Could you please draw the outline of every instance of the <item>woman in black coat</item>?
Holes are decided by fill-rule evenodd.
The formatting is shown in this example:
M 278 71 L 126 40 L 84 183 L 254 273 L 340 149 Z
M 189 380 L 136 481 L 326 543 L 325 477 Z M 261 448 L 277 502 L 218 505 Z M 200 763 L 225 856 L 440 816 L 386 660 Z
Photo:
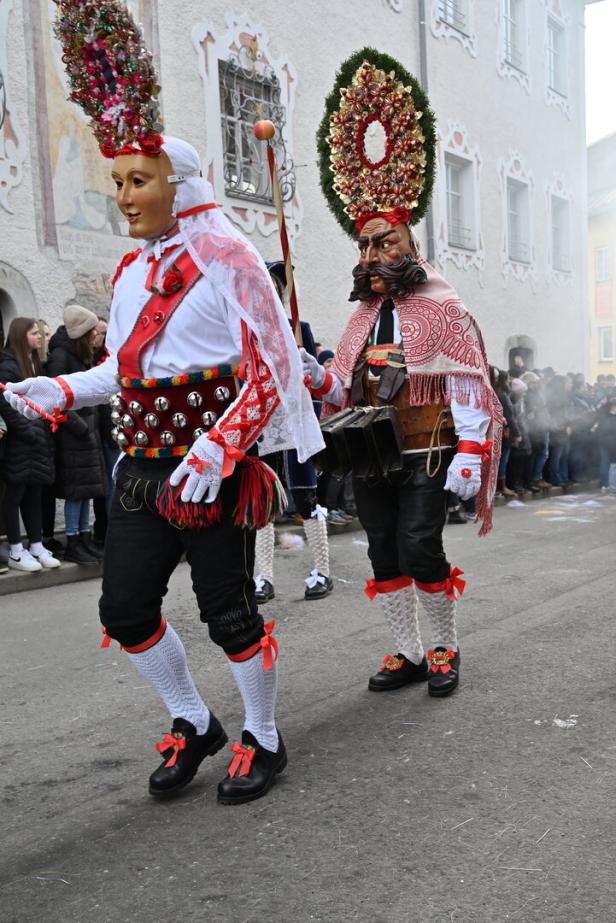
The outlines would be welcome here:
M 42 545 L 42 487 L 54 481 L 53 443 L 48 423 L 42 420 L 27 420 L 0 396 L 0 413 L 7 425 L 7 434 L 3 441 L 2 476 L 6 486 L 3 502 L 3 511 L 10 548 L 8 563 L 10 568 L 30 572 L 59 567 L 61 563 Z M 17 382 L 42 372 L 38 353 L 41 336 L 36 320 L 32 318 L 19 317 L 13 319 L 9 329 L 6 348 L 0 355 L 0 383 Z M 24 549 L 21 540 L 19 516 L 20 511 L 30 543 L 29 551 Z
M 68 410 L 66 422 L 59 427 L 56 437 L 56 474 L 55 491 L 57 497 L 65 500 L 65 527 L 67 542 L 65 560 L 81 564 L 94 564 L 102 558 L 102 553 L 92 544 L 90 529 L 90 501 L 95 497 L 106 496 L 106 482 L 104 460 L 100 440 L 98 410 L 95 406 L 74 411 Z M 95 344 L 95 329 L 99 319 L 94 313 L 79 305 L 68 305 L 63 312 L 64 323 L 51 338 L 47 363 L 47 374 L 52 377 L 84 371 L 91 367 Z

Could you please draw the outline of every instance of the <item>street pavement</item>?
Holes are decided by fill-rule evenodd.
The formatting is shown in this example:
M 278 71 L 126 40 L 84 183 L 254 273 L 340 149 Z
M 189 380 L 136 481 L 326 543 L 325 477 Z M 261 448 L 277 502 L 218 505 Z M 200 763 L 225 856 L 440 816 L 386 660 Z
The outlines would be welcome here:
M 480 540 L 472 523 L 446 528 L 449 559 L 464 569 L 468 587 L 459 609 L 462 667 L 460 689 L 448 700 L 429 699 L 424 685 L 382 695 L 368 692 L 367 680 L 391 645 L 379 608 L 361 593 L 369 571 L 362 531 L 331 538 L 333 595 L 321 603 L 304 603 L 302 581 L 310 566 L 306 548 L 277 551 L 276 598 L 263 611 L 275 619 L 282 653 L 279 722 L 289 753 L 289 766 L 267 798 L 245 806 L 225 807 L 216 804 L 216 785 L 227 769 L 228 750 L 206 761 L 195 782 L 174 802 L 156 803 L 147 795 L 147 777 L 159 762 L 152 745 L 170 725 L 162 706 L 116 646 L 99 650 L 96 580 L 1 598 L 2 642 L 0 690 L 5 712 L 1 751 L 3 794 L 0 883 L 1 923 L 150 923 L 199 920 L 205 923 L 343 923 L 347 921 L 576 923 L 616 921 L 614 813 L 616 801 L 616 620 L 616 497 L 586 494 L 497 509 L 494 534 Z M 239 736 L 243 713 L 229 668 L 198 620 L 185 564 L 172 580 L 164 611 L 185 641 L 198 687 L 233 738 Z

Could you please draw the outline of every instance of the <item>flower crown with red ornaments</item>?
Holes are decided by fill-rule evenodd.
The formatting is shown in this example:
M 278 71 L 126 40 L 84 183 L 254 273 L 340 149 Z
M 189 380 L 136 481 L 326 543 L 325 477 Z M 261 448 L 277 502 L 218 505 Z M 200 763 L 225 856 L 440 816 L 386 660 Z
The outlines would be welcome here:
M 423 217 L 429 202 L 434 178 L 435 146 L 434 117 L 425 94 L 416 80 L 397 60 L 372 48 L 363 48 L 345 61 L 339 70 L 333 90 L 326 99 L 326 110 L 317 134 L 322 189 L 330 207 L 343 229 L 354 238 L 370 218 L 383 217 L 392 224 L 415 224 Z M 383 139 L 382 150 L 372 157 L 367 150 L 367 138 L 372 126 L 380 128 Z
M 144 45 L 144 39 L 132 16 L 121 0 L 54 0 L 58 8 L 54 31 L 62 46 L 62 55 L 70 85 L 70 99 L 80 105 L 90 120 L 91 127 L 103 155 L 109 159 L 128 152 L 155 156 L 160 152 L 163 141 L 161 133 L 163 129 L 157 97 L 160 91 L 151 55 Z

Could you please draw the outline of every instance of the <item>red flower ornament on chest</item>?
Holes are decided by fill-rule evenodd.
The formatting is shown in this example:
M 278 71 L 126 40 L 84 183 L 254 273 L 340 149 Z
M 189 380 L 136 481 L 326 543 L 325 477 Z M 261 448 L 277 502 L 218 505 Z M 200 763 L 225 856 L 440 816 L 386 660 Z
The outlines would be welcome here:
M 177 293 L 182 289 L 184 282 L 182 273 L 174 261 L 166 271 L 159 287 L 152 285 L 151 289 L 153 293 L 158 294 L 164 297 Z

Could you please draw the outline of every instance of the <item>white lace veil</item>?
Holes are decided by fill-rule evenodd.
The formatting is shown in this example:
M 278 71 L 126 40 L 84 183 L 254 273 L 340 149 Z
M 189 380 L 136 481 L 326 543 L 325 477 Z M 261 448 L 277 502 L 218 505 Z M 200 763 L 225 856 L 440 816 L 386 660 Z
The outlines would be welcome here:
M 173 137 L 165 137 L 163 149 L 171 161 L 176 189 L 173 213 L 178 219 L 180 233 L 186 248 L 202 273 L 224 297 L 226 302 L 257 336 L 260 351 L 274 378 L 281 402 L 265 429 L 258 445 L 260 455 L 279 450 L 296 448 L 300 462 L 304 461 L 324 447 L 322 437 L 309 394 L 304 384 L 301 363 L 290 325 L 263 261 L 256 249 L 232 224 L 218 207 L 186 214 L 199 206 L 215 202 L 212 185 L 201 175 L 200 157 L 194 147 L 184 141 Z

